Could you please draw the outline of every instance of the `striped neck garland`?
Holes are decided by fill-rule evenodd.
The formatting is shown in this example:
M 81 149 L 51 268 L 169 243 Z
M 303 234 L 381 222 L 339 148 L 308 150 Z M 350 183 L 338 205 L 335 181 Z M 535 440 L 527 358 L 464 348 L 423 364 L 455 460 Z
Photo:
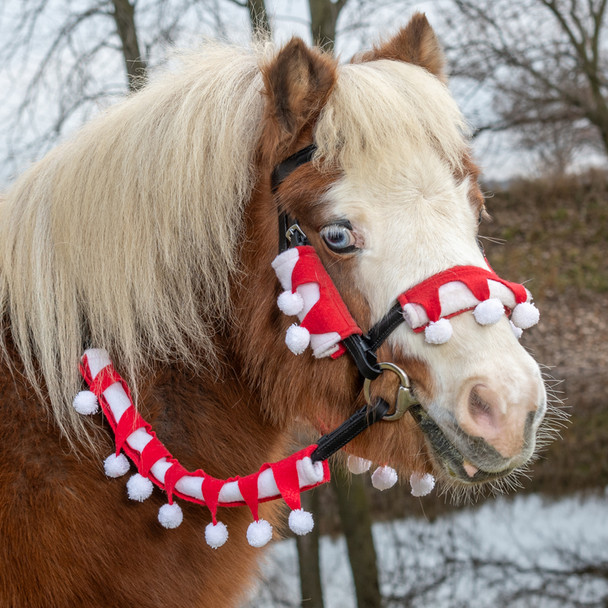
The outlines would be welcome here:
M 79 392 L 74 401 L 74 407 L 80 414 L 95 414 L 99 405 L 114 432 L 116 449 L 104 462 L 105 473 L 110 477 L 119 477 L 130 471 L 128 456 L 138 470 L 127 482 L 127 492 L 130 500 L 143 501 L 150 497 L 155 485 L 166 492 L 168 502 L 159 509 L 158 520 L 166 528 L 177 528 L 183 520 L 183 513 L 179 505 L 174 501 L 174 497 L 207 506 L 213 519 L 205 529 L 206 542 L 213 548 L 221 547 L 229 537 L 226 525 L 217 520 L 217 507 L 247 506 L 252 514 L 253 520 L 247 531 L 248 543 L 255 547 L 264 546 L 272 537 L 272 525 L 258 517 L 258 504 L 281 497 L 292 510 L 289 517 L 289 528 L 299 536 L 310 532 L 314 525 L 312 515 L 301 508 L 300 493 L 330 481 L 330 473 L 327 461 L 313 463 L 310 456 L 317 446 L 313 444 L 278 462 L 263 464 L 256 473 L 242 477 L 234 477 L 227 480 L 216 479 L 199 469 L 190 473 L 175 459 L 157 437 L 150 424 L 136 411 L 127 385 L 114 368 L 105 349 L 88 349 L 82 358 L 80 372 L 91 390 Z
M 207 506 L 213 519 L 205 528 L 205 538 L 208 545 L 216 550 L 228 540 L 227 526 L 217 519 L 217 508 L 245 506 L 250 509 L 253 519 L 247 530 L 247 539 L 250 545 L 261 548 L 272 538 L 272 526 L 258 515 L 258 504 L 282 497 L 291 510 L 288 521 L 289 527 L 295 534 L 305 535 L 315 527 L 312 515 L 301 508 L 300 493 L 330 481 L 330 472 L 327 460 L 313 461 L 311 457 L 319 445 L 313 444 L 277 462 L 263 464 L 257 472 L 243 477 L 237 476 L 226 480 L 214 478 L 200 469 L 190 472 L 179 463 L 157 437 L 150 424 L 136 411 L 128 386 L 114 368 L 106 351 L 101 349 L 88 349 L 82 357 L 80 371 L 90 390 L 78 393 L 74 400 L 74 410 L 83 415 L 94 415 L 101 409 L 115 436 L 115 451 L 104 460 L 104 469 L 107 477 L 118 478 L 129 472 L 132 461 L 138 471 L 127 482 L 127 494 L 131 500 L 142 502 L 151 496 L 155 485 L 167 494 L 167 503 L 161 506 L 158 513 L 158 522 L 167 529 L 177 528 L 183 522 L 183 512 L 175 498 Z M 397 472 L 387 464 L 376 468 L 371 477 L 372 486 L 381 491 L 392 487 L 398 480 Z M 409 479 L 413 496 L 424 496 L 434 488 L 433 475 L 414 472 Z M 347 466 L 351 472 L 358 474 L 368 471 L 372 465 L 371 461 L 349 455 Z

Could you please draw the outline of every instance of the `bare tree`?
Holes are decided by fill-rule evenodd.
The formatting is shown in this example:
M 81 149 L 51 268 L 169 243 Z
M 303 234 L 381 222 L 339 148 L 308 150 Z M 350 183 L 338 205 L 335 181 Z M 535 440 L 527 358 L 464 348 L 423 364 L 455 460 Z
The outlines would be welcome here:
M 479 131 L 497 131 L 512 130 L 523 136 L 526 146 L 534 145 L 538 142 L 546 155 L 552 141 L 562 148 L 562 162 L 564 152 L 591 145 L 608 155 L 608 22 L 606 14 L 607 0 L 452 0 L 457 12 L 448 13 L 446 34 L 448 38 L 453 75 L 466 79 L 472 86 L 481 85 L 484 91 L 491 91 L 494 116 L 484 107 L 475 121 Z
M 22 0 L 17 3 L 6 3 L 0 7 L 0 85 L 2 106 L 0 110 L 0 127 L 6 146 L 3 170 L 15 170 L 21 164 L 41 155 L 53 145 L 61 135 L 80 124 L 101 107 L 142 85 L 149 66 L 161 63 L 166 57 L 166 46 L 189 34 L 190 39 L 213 33 L 225 34 L 222 0 L 84 0 L 77 2 L 66 0 Z

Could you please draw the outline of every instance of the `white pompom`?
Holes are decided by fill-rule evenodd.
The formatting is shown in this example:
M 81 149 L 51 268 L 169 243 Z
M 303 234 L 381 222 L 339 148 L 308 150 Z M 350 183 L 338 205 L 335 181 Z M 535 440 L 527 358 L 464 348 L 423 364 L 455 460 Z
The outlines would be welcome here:
M 442 344 L 447 342 L 451 337 L 453 333 L 453 329 L 449 319 L 442 318 L 435 322 L 430 322 L 424 330 L 425 338 L 426 342 L 433 344 Z
M 398 480 L 397 472 L 391 466 L 383 466 L 377 468 L 372 475 L 371 480 L 374 487 L 381 491 L 388 489 L 395 485 Z
M 129 499 L 142 502 L 151 496 L 154 486 L 152 482 L 147 478 L 138 473 L 131 476 L 127 483 L 127 493 Z
M 511 318 L 512 321 L 515 326 L 522 329 L 527 329 L 537 324 L 540 317 L 540 313 L 536 306 L 530 302 L 524 302 L 515 306 Z
M 416 497 L 420 497 L 428 495 L 433 489 L 435 485 L 435 480 L 434 476 L 428 473 L 415 473 L 410 476 L 411 494 Z
M 269 542 L 272 536 L 272 527 L 269 522 L 263 519 L 259 519 L 258 521 L 255 521 L 250 524 L 247 530 L 247 540 L 250 545 L 257 548 L 264 546 Z
M 116 478 L 125 474 L 129 471 L 130 465 L 128 460 L 124 454 L 120 453 L 117 457 L 116 454 L 112 454 L 105 459 L 104 464 L 104 468 L 105 474 L 109 477 Z
M 180 506 L 175 502 L 171 504 L 167 503 L 160 507 L 158 514 L 158 520 L 162 526 L 168 529 L 175 529 L 183 522 L 183 512 Z
M 305 535 L 312 531 L 314 527 L 314 520 L 312 514 L 302 509 L 296 509 L 291 512 L 288 519 L 289 528 L 297 535 Z
M 91 415 L 97 413 L 99 407 L 96 395 L 90 391 L 80 391 L 75 397 L 73 401 L 73 406 L 77 413 L 84 415 Z
M 205 539 L 207 543 L 211 548 L 216 549 L 224 545 L 227 540 L 229 535 L 227 527 L 224 523 L 220 522 L 214 524 L 211 522 L 205 527 Z
M 347 467 L 350 472 L 354 474 L 361 474 L 369 470 L 372 464 L 369 460 L 355 456 L 349 454 L 347 461 Z
M 304 307 L 304 301 L 301 295 L 297 292 L 285 291 L 279 295 L 277 302 L 278 307 L 285 315 L 294 316 L 300 313 Z
M 302 354 L 309 344 L 310 342 L 310 334 L 306 328 L 293 324 L 288 329 L 286 333 L 285 343 L 292 352 L 297 355 Z
M 476 321 L 481 325 L 489 325 L 497 323 L 502 317 L 504 313 L 504 306 L 500 299 L 496 298 L 489 298 L 489 299 L 481 302 L 476 306 L 473 312 Z
M 509 320 L 511 329 L 515 337 L 519 340 L 521 337 L 523 333 L 523 329 L 520 328 L 514 325 L 514 324 L 511 320 L 510 322 Z

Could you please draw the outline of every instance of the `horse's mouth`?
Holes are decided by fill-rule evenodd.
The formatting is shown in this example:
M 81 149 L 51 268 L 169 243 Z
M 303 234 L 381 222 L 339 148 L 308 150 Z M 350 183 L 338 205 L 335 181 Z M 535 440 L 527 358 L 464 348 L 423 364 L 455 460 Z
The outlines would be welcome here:
M 489 472 L 472 465 L 461 452 L 446 436 L 437 424 L 420 405 L 414 405 L 409 410 L 412 416 L 424 434 L 435 460 L 450 478 L 465 484 L 475 485 L 499 479 L 508 475 L 513 471 L 512 466 L 498 472 Z

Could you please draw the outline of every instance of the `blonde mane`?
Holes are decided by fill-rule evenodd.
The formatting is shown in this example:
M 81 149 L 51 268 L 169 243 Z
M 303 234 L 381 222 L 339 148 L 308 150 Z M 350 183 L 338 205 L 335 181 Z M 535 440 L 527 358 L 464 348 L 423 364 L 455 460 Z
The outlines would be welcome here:
M 249 200 L 254 179 L 254 157 L 260 136 L 263 101 L 259 63 L 268 46 L 247 50 L 209 43 L 198 52 L 178 56 L 179 69 L 159 76 L 139 93 L 129 97 L 82 128 L 74 137 L 56 148 L 21 177 L 0 202 L 0 332 L 4 352 L 9 332 L 25 367 L 27 377 L 37 389 L 45 387 L 56 420 L 67 437 L 83 439 L 82 424 L 70 403 L 81 385 L 77 367 L 84 346 L 105 347 L 120 364 L 133 387 L 140 372 L 153 360 L 177 359 L 193 363 L 193 344 L 198 350 L 198 360 L 213 360 L 212 336 L 220 320 L 229 317 L 229 281 L 237 269 L 237 245 L 245 203 Z
M 348 64 L 340 67 L 338 80 L 328 101 L 321 114 L 315 130 L 316 158 L 324 165 L 337 165 L 364 181 L 383 172 L 399 171 L 410 162 L 424 162 L 426 150 L 432 148 L 438 151 L 452 171 L 459 172 L 463 169 L 462 163 L 469 149 L 469 129 L 455 101 L 444 84 L 424 69 L 413 64 L 389 60 L 377 60 L 372 62 Z
M 45 388 L 56 421 L 66 437 L 86 442 L 83 423 L 70 404 L 81 385 L 77 367 L 84 346 L 103 347 L 109 351 L 136 394 L 138 379 L 152 361 L 178 360 L 187 364 L 214 364 L 213 335 L 230 317 L 229 286 L 238 269 L 238 245 L 244 210 L 256 178 L 254 160 L 261 135 L 264 100 L 260 65 L 275 52 L 271 44 L 259 45 L 252 50 L 207 43 L 199 52 L 180 55 L 178 71 L 164 72 L 143 89 L 95 119 L 26 172 L 0 202 L 0 343 L 6 357 L 9 334 L 24 364 L 26 375 L 41 397 Z M 449 165 L 458 168 L 467 149 L 463 119 L 445 86 L 420 68 L 392 61 L 340 66 L 338 82 L 320 117 L 315 133 L 319 160 L 359 172 L 362 177 L 383 167 L 394 170 L 408 160 L 397 156 L 404 138 L 412 142 L 412 156 L 430 144 L 441 150 Z

